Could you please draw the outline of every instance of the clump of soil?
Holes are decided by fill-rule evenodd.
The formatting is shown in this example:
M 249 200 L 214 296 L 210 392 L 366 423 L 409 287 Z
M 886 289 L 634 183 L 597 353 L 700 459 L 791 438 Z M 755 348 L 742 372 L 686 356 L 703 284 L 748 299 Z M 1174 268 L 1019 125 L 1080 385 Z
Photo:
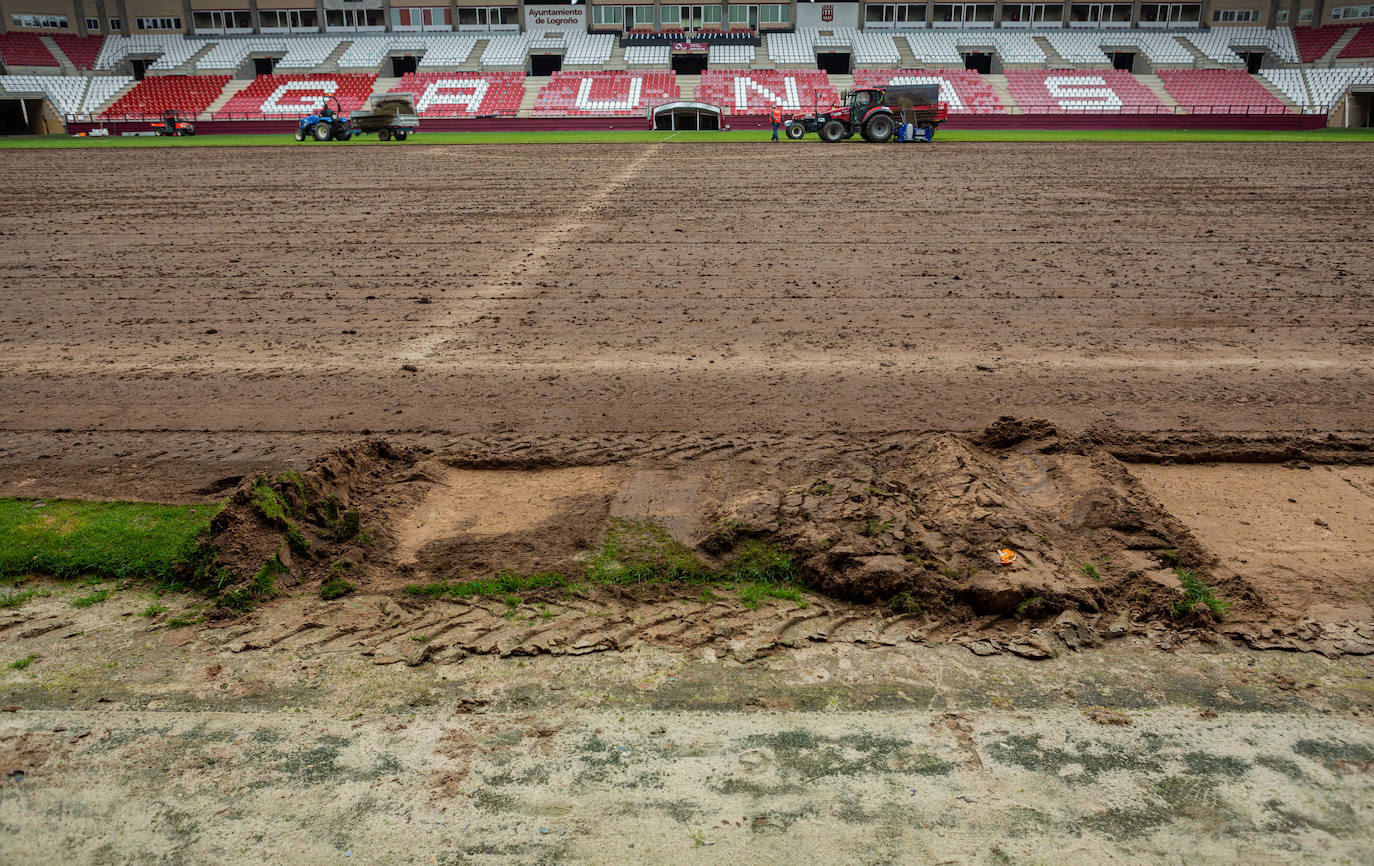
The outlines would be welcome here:
M 1206 579 L 1213 561 L 1182 524 L 1152 502 L 1121 463 L 1104 454 L 1090 453 L 1046 422 L 1003 418 L 974 438 L 946 434 L 924 437 L 896 463 L 864 476 L 830 474 L 783 490 L 756 490 L 731 499 L 718 513 L 719 533 L 729 540 L 742 535 L 765 535 L 800 556 L 807 583 L 825 594 L 861 602 L 894 602 L 956 616 L 1045 617 L 1070 609 L 1091 614 L 1129 607 L 1143 616 L 1169 616 L 1178 595 L 1175 568 L 1187 568 Z M 1011 563 L 1002 563 L 1003 550 L 1014 553 Z M 1227 588 L 1252 601 L 1240 587 Z
M 273 477 L 259 475 L 244 479 L 223 509 L 212 519 L 208 538 L 203 539 L 189 575 L 193 585 L 217 593 L 220 614 L 247 609 L 282 589 L 296 586 L 308 575 L 320 571 L 322 580 L 340 579 L 365 572 L 374 551 L 388 540 L 387 522 L 360 509 L 358 502 L 394 480 L 417 463 L 418 452 L 399 449 L 382 439 L 372 439 L 325 454 L 303 472 L 286 472 Z

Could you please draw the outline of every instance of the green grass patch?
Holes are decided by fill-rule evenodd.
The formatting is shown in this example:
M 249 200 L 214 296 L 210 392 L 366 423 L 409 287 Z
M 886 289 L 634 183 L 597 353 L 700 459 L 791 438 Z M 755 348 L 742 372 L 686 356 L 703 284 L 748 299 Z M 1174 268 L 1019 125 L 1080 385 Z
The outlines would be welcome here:
M 692 551 L 669 535 L 662 527 L 647 521 L 615 520 L 608 529 L 605 540 L 587 567 L 585 582 L 592 585 L 683 584 L 701 586 L 704 603 L 715 599 L 712 587 L 734 586 L 744 606 L 757 609 L 769 598 L 784 600 L 805 606 L 797 568 L 792 556 L 754 538 L 741 543 L 723 569 L 709 569 Z M 528 593 L 539 590 L 575 587 L 575 582 L 559 572 L 545 572 L 525 576 L 506 571 L 488 579 L 406 586 L 407 594 L 437 598 L 500 598 L 507 606 L 506 616 L 513 617 Z
M 0 499 L 0 576 L 44 572 L 63 579 L 87 574 L 104 579 L 148 577 L 170 582 L 183 564 L 197 537 L 208 531 L 209 521 L 220 505 L 164 505 L 147 503 L 52 500 Z
M 408 594 L 436 598 L 449 597 L 463 599 L 477 597 L 498 597 L 505 598 L 540 589 L 567 587 L 572 584 L 567 577 L 557 572 L 546 572 L 525 576 L 506 571 L 488 579 L 454 582 L 441 582 L 424 585 L 409 585 L 404 589 Z
M 327 601 L 336 599 L 354 591 L 356 587 L 348 581 L 338 578 L 333 578 L 324 582 L 321 586 L 319 592 L 320 598 Z
M 1102 580 L 1101 574 L 1095 564 L 1088 563 L 1081 566 L 1081 571 L 1087 576 L 1098 581 Z
M 768 142 L 770 130 L 664 131 L 628 129 L 612 130 L 534 132 L 423 132 L 407 141 L 382 144 L 374 137 L 359 137 L 346 142 L 296 143 L 291 133 L 203 135 L 190 138 L 135 137 L 79 138 L 65 135 L 0 137 L 0 149 L 69 149 L 259 147 L 336 148 L 363 147 L 418 147 L 438 145 L 522 145 L 678 142 L 689 143 Z M 936 146 L 964 142 L 1040 142 L 1061 143 L 1084 142 L 1273 142 L 1277 143 L 1374 142 L 1374 129 L 1338 128 L 1311 130 L 1169 129 L 1047 130 L 1033 129 L 962 130 L 954 127 L 936 133 Z M 821 149 L 817 153 L 832 153 L 836 145 L 823 145 L 814 134 L 799 142 L 783 142 L 784 146 Z M 867 144 L 856 138 L 837 146 L 863 147 Z
M 15 660 L 9 663 L 8 668 L 15 670 L 23 670 L 30 666 L 39 657 L 32 653 L 24 657 Z
M 33 598 L 42 595 L 46 595 L 49 593 L 41 593 L 37 590 L 31 589 L 18 590 L 0 594 L 0 609 L 9 609 L 16 608 Z
M 71 606 L 78 608 L 87 608 L 104 601 L 112 594 L 113 590 L 106 588 L 91 593 L 86 595 L 77 597 L 70 602 Z
M 1219 617 L 1224 617 L 1232 608 L 1231 603 L 1215 596 L 1213 590 L 1199 579 L 1190 571 L 1182 569 L 1175 569 L 1185 596 L 1174 604 L 1174 613 L 1180 616 L 1188 614 L 1199 604 L 1204 605 Z
M 286 573 L 287 569 L 277 556 L 273 555 L 264 564 L 249 583 L 220 594 L 218 602 L 221 606 L 241 613 L 250 610 L 258 602 L 275 596 L 275 576 Z
M 168 608 L 160 603 L 155 602 L 148 605 L 140 614 L 140 616 L 151 619 L 161 614 L 166 612 Z

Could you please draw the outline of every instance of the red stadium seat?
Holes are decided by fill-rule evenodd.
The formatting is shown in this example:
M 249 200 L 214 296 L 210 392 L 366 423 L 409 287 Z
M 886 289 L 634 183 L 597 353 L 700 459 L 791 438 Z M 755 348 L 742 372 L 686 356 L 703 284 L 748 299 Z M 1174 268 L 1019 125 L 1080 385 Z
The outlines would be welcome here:
M 3 59 L 5 66 L 42 67 L 59 67 L 60 64 L 43 42 L 39 34 L 24 32 L 11 32 L 0 35 L 0 59 Z
M 1355 59 L 1374 58 L 1374 24 L 1363 24 L 1351 41 L 1336 56 L 1341 59 Z
M 1312 63 L 1321 58 L 1338 40 L 1348 28 L 1340 25 L 1320 27 L 1299 27 L 1293 28 L 1293 37 L 1302 63 Z
M 121 117 L 155 119 L 161 117 L 165 111 L 172 110 L 183 116 L 193 116 L 205 110 L 220 94 L 230 79 L 228 75 L 204 76 L 175 75 L 151 77 L 145 79 L 114 103 L 104 114 L 109 117 Z
M 1156 73 L 1171 96 L 1190 113 L 1244 114 L 1267 113 L 1279 114 L 1289 112 L 1285 104 L 1266 89 L 1244 70 L 1232 69 L 1201 69 L 1197 70 L 1157 70 Z
M 105 37 L 101 35 L 84 37 L 68 34 L 58 34 L 53 37 L 60 50 L 64 53 L 74 66 L 81 69 L 93 69 L 96 60 Z

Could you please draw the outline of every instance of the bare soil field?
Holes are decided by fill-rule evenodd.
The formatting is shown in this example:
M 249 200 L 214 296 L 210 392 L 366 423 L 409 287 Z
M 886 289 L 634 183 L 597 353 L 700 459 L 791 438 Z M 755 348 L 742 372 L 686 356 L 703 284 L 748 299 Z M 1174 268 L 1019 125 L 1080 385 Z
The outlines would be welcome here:
M 334 862 L 357 854 L 362 862 L 788 862 L 801 845 L 829 862 L 1173 862 L 1182 850 L 1209 862 L 1368 862 L 1374 671 L 1374 233 L 1367 188 L 1374 152 L 1361 145 L 958 145 L 833 149 L 666 143 L 630 145 L 7 152 L 0 169 L 10 205 L 0 213 L 0 496 L 229 501 L 210 534 L 222 589 L 246 589 L 275 561 L 275 597 L 238 616 L 188 594 L 149 614 L 137 585 L 81 609 L 64 582 L 0 617 L 0 709 L 1 852 L 16 862 Z M 753 599 L 697 584 L 578 585 L 461 598 L 445 588 L 479 577 L 586 572 L 624 527 L 652 527 L 665 551 L 726 571 L 761 540 L 795 559 L 805 590 Z M 324 601 L 321 586 L 342 573 L 356 591 Z
M 846 148 L 824 162 L 814 149 L 667 143 L 575 146 L 10 152 L 0 166 L 8 203 L 0 219 L 6 290 L 0 304 L 0 420 L 6 493 L 19 475 L 55 476 L 70 466 L 156 465 L 172 476 L 157 495 L 184 494 L 239 462 L 311 456 L 360 433 L 543 433 L 975 430 L 1002 415 L 1041 417 L 1078 431 L 1106 421 L 1134 431 L 1368 431 L 1374 418 L 1370 312 L 1374 278 L 1367 190 L 1374 154 L 1362 145 L 948 145 L 921 150 Z

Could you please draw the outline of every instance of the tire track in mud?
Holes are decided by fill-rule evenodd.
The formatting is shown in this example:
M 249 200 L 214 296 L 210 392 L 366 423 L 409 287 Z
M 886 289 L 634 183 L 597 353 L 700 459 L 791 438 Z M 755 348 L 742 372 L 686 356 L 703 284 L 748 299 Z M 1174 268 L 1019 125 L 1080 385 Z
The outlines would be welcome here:
M 562 219 L 538 236 L 530 246 L 514 250 L 506 259 L 498 261 L 476 289 L 479 296 L 468 299 L 468 303 L 480 301 L 497 301 L 511 294 L 516 288 L 527 289 L 529 281 L 549 271 L 554 253 L 587 225 L 592 216 L 603 209 L 618 191 L 633 181 L 649 161 L 665 145 L 663 140 L 647 147 L 592 195 L 564 214 Z M 401 357 L 412 362 L 430 357 L 452 336 L 451 308 L 441 317 L 437 316 L 424 327 L 434 327 L 448 323 L 435 333 L 409 341 Z

